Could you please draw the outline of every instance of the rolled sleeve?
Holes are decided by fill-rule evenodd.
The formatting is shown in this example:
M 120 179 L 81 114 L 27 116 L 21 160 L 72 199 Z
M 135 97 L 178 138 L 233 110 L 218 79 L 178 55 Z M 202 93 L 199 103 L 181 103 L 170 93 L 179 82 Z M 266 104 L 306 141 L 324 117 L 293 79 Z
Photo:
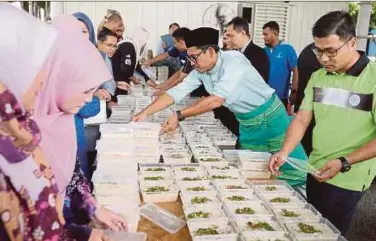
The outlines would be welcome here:
M 202 82 L 199 77 L 200 77 L 198 72 L 194 70 L 178 85 L 175 87 L 167 91 L 167 93 L 170 97 L 174 99 L 175 103 L 176 103 L 180 102 L 183 98 L 189 94 L 194 90 L 199 87 L 202 83 Z
M 314 72 L 311 77 L 304 91 L 304 98 L 300 107 L 299 110 L 313 110 L 313 106 L 314 90 L 315 74 Z
M 225 103 L 227 106 L 232 104 L 238 100 L 242 93 L 242 89 L 240 86 L 240 82 L 245 72 L 243 71 L 249 69 L 249 63 L 245 62 L 240 58 L 234 58 L 234 60 L 229 63 L 225 68 L 225 73 L 220 77 L 219 84 L 215 85 L 214 89 L 212 94 L 225 99 Z M 255 76 L 260 74 L 253 68 Z

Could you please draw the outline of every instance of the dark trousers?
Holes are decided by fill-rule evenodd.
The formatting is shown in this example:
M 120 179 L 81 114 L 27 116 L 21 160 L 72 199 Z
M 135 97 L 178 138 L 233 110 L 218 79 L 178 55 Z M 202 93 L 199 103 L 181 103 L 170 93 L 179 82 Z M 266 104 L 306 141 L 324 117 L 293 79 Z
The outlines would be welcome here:
M 322 183 L 319 182 L 314 178 L 310 175 L 308 175 L 306 189 L 308 202 L 311 204 L 326 218 L 336 227 L 338 228 L 342 235 L 343 235 L 349 230 L 351 222 L 352 217 L 356 209 L 357 204 L 362 197 L 365 192 L 361 192 L 344 189 L 324 182 Z

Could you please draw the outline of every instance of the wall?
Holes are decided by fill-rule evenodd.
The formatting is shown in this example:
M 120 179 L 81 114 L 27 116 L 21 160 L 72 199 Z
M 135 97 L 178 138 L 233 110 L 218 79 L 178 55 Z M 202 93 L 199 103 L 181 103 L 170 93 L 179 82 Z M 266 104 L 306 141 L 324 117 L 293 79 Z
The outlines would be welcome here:
M 151 34 L 148 44 L 149 48 L 155 50 L 157 41 L 160 35 L 165 34 L 168 30 L 168 25 L 173 22 L 177 22 L 182 26 L 193 29 L 202 26 L 202 17 L 206 9 L 217 2 L 120 2 L 100 1 L 88 2 L 79 1 L 75 2 L 52 2 L 51 10 L 52 12 L 51 16 L 53 17 L 61 13 L 72 13 L 77 11 L 81 11 L 87 14 L 92 20 L 95 26 L 99 24 L 105 13 L 108 8 L 115 9 L 121 12 L 125 20 L 127 32 L 139 26 L 145 27 Z M 312 41 L 311 29 L 315 21 L 322 15 L 330 11 L 343 9 L 347 11 L 348 7 L 346 2 L 299 2 L 297 3 L 289 3 L 290 7 L 290 17 L 287 41 L 292 44 L 298 53 L 307 45 Z M 224 2 L 236 15 L 238 6 L 238 2 Z M 256 29 L 254 31 L 263 31 Z
M 66 13 L 70 14 L 79 11 L 86 13 L 92 20 L 94 25 L 97 26 L 105 15 L 107 9 L 115 9 L 121 12 L 126 24 L 126 33 L 137 27 L 141 26 L 147 29 L 151 35 L 148 44 L 149 48 L 155 50 L 157 42 L 160 36 L 168 32 L 168 27 L 171 23 L 175 22 L 179 23 L 181 27 L 187 27 L 193 29 L 202 26 L 202 18 L 205 10 L 217 2 L 109 2 L 103 1 L 99 2 L 56 2 L 52 8 L 52 18 L 60 13 Z M 237 2 L 227 2 L 225 3 L 234 12 L 235 16 L 237 11 Z
M 295 50 L 299 53 L 307 45 L 313 41 L 312 34 L 311 30 L 314 23 L 319 17 L 331 11 L 340 10 L 348 10 L 348 4 L 345 2 L 301 2 L 299 3 L 291 3 L 291 9 L 289 31 L 288 42 L 294 46 Z

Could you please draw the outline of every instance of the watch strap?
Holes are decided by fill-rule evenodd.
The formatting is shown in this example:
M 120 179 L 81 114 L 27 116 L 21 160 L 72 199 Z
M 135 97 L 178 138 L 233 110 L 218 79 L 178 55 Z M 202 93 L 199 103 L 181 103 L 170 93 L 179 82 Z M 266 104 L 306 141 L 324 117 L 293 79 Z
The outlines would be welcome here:
M 342 172 L 346 172 L 350 170 L 351 169 L 351 165 L 348 160 L 344 157 L 343 156 L 338 158 L 341 162 L 342 166 L 342 167 L 340 171 Z
M 178 117 L 178 121 L 180 122 L 185 120 L 185 119 L 182 114 L 180 110 L 177 110 L 176 113 Z

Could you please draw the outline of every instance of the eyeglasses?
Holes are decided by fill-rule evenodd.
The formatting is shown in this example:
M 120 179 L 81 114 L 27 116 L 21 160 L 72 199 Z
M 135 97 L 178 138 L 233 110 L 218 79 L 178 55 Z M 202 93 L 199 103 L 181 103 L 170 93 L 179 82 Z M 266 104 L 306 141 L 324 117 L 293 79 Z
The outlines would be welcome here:
M 339 51 L 351 40 L 351 38 L 346 41 L 345 42 L 343 45 L 336 49 L 330 49 L 332 48 L 322 50 L 314 46 L 312 49 L 313 53 L 319 58 L 321 58 L 324 53 L 327 57 L 332 58 L 337 56 Z
M 204 51 L 203 49 L 201 52 L 197 54 L 188 55 L 187 54 L 186 59 L 190 61 L 191 63 L 196 64 L 199 57 Z

